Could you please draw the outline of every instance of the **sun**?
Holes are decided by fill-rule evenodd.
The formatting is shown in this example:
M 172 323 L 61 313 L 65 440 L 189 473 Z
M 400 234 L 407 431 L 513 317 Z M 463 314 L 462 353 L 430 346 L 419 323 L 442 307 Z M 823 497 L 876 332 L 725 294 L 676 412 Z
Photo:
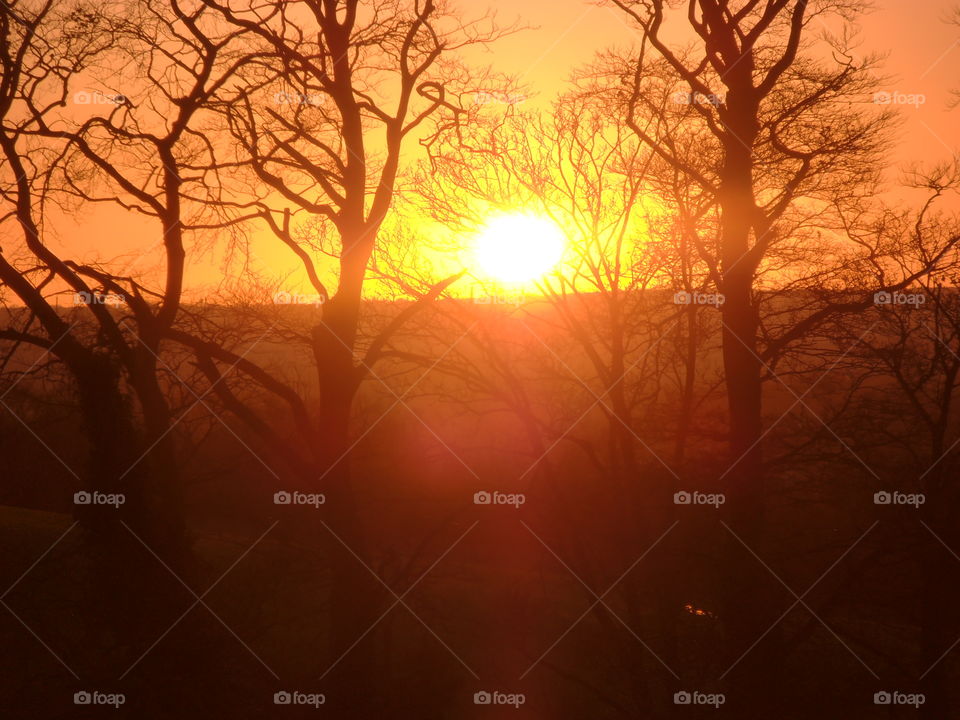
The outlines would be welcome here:
M 476 259 L 481 270 L 492 279 L 506 283 L 517 283 L 534 280 L 551 270 L 560 260 L 567 240 L 560 227 L 547 218 L 526 214 L 506 214 L 491 218 L 477 236 L 475 249 Z

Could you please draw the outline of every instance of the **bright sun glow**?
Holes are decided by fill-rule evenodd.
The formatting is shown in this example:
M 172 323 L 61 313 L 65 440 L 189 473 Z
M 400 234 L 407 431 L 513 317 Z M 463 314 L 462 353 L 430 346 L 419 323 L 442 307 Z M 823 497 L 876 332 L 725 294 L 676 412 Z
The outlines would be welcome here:
M 499 282 L 514 283 L 534 280 L 552 269 L 560 260 L 566 241 L 563 231 L 549 219 L 526 214 L 510 214 L 492 218 L 478 236 L 476 242 L 476 257 L 482 271 Z

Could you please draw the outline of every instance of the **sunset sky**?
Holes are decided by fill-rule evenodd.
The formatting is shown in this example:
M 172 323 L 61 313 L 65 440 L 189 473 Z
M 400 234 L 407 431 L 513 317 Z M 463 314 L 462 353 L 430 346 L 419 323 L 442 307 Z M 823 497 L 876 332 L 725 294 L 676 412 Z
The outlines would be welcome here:
M 913 162 L 933 163 L 948 158 L 956 149 L 953 139 L 960 110 L 949 110 L 950 91 L 960 86 L 960 28 L 945 21 L 952 3 L 947 0 L 912 3 L 899 1 L 878 3 L 877 11 L 866 17 L 861 29 L 862 51 L 889 53 L 885 67 L 891 78 L 886 87 L 892 93 L 925 96 L 920 106 L 903 105 L 900 111 L 904 121 L 899 144 L 891 148 L 889 163 L 891 182 L 896 182 L 899 169 Z M 611 8 L 577 0 L 527 0 L 520 6 L 509 0 L 494 0 L 486 5 L 497 14 L 498 23 L 505 26 L 516 20 L 533 27 L 502 39 L 486 52 L 474 51 L 467 59 L 476 64 L 491 64 L 495 70 L 513 75 L 534 94 L 522 104 L 524 110 L 548 108 L 575 69 L 607 47 L 630 47 L 638 39 L 621 14 Z M 83 217 L 71 217 L 55 223 L 55 234 L 65 247 L 75 248 L 78 256 L 90 257 L 91 247 L 103 262 L 123 256 L 132 274 L 147 272 L 156 265 L 156 255 L 143 252 L 145 237 L 157 237 L 156 228 L 119 209 L 100 206 L 84 210 Z M 221 243 L 217 249 L 202 257 L 194 255 L 188 270 L 188 287 L 209 289 L 242 272 L 238 254 L 225 275 Z M 298 269 L 288 252 L 267 234 L 254 235 L 249 268 L 276 278 Z M 304 289 L 297 274 L 283 282 L 292 291 Z M 447 258 L 439 261 L 455 272 L 463 258 Z M 419 158 L 417 146 L 410 145 L 409 159 Z M 484 5 L 477 3 L 471 9 L 480 10 Z

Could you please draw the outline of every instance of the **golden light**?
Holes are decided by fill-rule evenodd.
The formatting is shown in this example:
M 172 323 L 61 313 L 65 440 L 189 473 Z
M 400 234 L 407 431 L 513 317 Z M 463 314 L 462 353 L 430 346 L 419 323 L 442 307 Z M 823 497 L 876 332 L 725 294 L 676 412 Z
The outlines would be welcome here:
M 476 259 L 481 270 L 491 278 L 500 282 L 515 283 L 534 280 L 551 270 L 560 260 L 567 241 L 561 228 L 547 218 L 526 214 L 507 214 L 492 218 L 477 236 L 475 249 Z

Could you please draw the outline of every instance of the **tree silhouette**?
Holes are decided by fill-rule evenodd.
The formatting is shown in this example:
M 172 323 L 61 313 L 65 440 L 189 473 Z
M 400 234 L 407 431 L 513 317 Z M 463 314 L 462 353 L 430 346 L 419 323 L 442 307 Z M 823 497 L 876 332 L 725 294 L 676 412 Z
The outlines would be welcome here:
M 728 593 L 724 606 L 732 662 L 773 624 L 776 614 L 768 590 L 769 574 L 742 545 L 762 554 L 764 534 L 764 497 L 769 491 L 763 475 L 762 383 L 768 356 L 838 309 L 833 307 L 811 314 L 762 348 L 760 338 L 763 272 L 786 246 L 798 241 L 808 228 L 837 226 L 822 216 L 823 208 L 852 205 L 870 189 L 888 139 L 889 116 L 855 104 L 873 92 L 876 81 L 870 77 L 875 58 L 857 59 L 848 33 L 823 38 L 833 60 L 817 60 L 810 52 L 815 23 L 829 15 L 847 21 L 865 8 L 858 2 L 747 2 L 735 11 L 718 1 L 691 2 L 683 22 L 696 39 L 694 52 L 675 51 L 664 41 L 663 28 L 671 10 L 665 2 L 614 2 L 642 34 L 641 49 L 629 72 L 621 75 L 628 89 L 623 116 L 636 135 L 676 171 L 690 177 L 719 208 L 720 233 L 716 256 L 705 258 L 715 269 L 715 282 L 723 296 L 723 360 L 730 421 L 730 459 L 734 466 L 726 481 L 726 517 L 742 541 L 730 537 L 727 561 Z M 743 682 L 736 696 L 772 711 L 781 688 L 774 659 L 782 655 L 774 629 L 746 657 L 734 678 Z M 664 80 L 682 93 L 685 122 L 701 128 L 699 154 L 708 159 L 693 165 L 660 134 Z

